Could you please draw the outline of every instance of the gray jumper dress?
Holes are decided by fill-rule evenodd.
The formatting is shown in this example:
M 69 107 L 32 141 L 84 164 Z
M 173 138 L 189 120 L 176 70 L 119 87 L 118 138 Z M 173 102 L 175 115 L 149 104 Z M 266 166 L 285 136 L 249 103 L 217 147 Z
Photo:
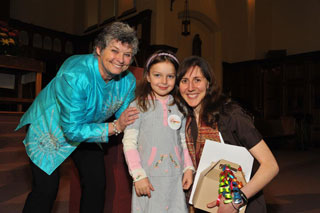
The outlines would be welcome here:
M 171 95 L 166 101 L 154 99 L 155 107 L 151 106 L 147 112 L 140 112 L 139 117 L 134 124 L 130 125 L 126 128 L 123 141 L 124 147 L 124 151 L 130 174 L 135 182 L 143 178 L 148 177 L 155 190 L 151 192 L 151 198 L 144 196 L 138 197 L 135 192 L 135 188 L 133 186 L 132 199 L 132 207 L 131 212 L 157 213 L 169 212 L 174 213 L 184 213 L 188 212 L 184 193 L 182 185 L 182 179 L 183 173 L 186 169 L 193 168 L 192 163 L 185 162 L 184 159 L 190 157 L 185 144 L 185 120 L 182 114 L 178 110 L 176 105 L 169 106 L 173 99 Z M 130 105 L 136 107 L 136 103 L 134 102 Z

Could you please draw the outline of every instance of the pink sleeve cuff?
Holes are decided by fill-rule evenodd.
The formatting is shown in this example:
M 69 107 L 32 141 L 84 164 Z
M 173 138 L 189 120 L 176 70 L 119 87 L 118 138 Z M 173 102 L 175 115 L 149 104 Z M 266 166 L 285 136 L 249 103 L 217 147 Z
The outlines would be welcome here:
M 135 149 L 132 149 L 127 151 L 126 150 L 125 155 L 126 157 L 129 170 L 130 171 L 131 171 L 142 168 L 141 163 L 139 152 Z
M 193 164 L 190 156 L 189 153 L 188 149 L 184 149 L 183 151 L 184 155 L 184 168 L 189 167 L 193 167 Z

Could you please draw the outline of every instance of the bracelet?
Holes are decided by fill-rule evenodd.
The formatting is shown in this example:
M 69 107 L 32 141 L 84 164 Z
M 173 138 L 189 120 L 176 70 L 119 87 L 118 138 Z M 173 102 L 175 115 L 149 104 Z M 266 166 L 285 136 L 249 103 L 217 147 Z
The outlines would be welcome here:
M 239 192 L 243 202 L 243 205 L 241 206 L 243 206 L 247 205 L 248 201 L 248 199 L 245 194 L 240 190 L 242 189 L 239 189 Z
M 117 120 L 115 120 L 112 122 L 114 134 L 117 136 L 122 132 L 120 131 L 118 131 L 116 123 Z
M 233 202 L 231 202 L 232 205 L 235 210 L 239 211 L 241 207 L 237 208 L 234 206 Z

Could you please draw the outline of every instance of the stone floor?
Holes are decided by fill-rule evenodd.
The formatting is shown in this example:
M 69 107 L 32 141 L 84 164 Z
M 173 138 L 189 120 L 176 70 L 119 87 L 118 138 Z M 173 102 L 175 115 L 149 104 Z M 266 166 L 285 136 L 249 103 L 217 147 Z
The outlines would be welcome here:
M 280 168 L 280 173 L 264 190 L 269 212 L 282 213 L 296 213 L 300 212 L 311 213 L 319 213 L 320 211 L 320 148 L 315 148 L 304 151 L 298 150 L 277 150 L 273 151 L 278 161 Z

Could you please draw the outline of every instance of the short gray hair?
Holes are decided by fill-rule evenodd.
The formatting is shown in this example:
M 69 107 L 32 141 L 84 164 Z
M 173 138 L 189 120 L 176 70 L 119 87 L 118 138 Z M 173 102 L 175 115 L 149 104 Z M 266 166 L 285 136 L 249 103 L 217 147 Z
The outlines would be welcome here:
M 93 51 L 94 55 L 97 55 L 96 50 L 97 47 L 99 47 L 101 51 L 107 47 L 110 43 L 113 40 L 117 40 L 121 42 L 121 43 L 128 44 L 132 47 L 133 53 L 132 57 L 133 56 L 137 53 L 138 49 L 138 39 L 136 35 L 136 31 L 131 27 L 127 24 L 122 22 L 115 22 L 110 25 L 106 26 L 102 31 L 97 37 L 94 42 L 94 47 Z

